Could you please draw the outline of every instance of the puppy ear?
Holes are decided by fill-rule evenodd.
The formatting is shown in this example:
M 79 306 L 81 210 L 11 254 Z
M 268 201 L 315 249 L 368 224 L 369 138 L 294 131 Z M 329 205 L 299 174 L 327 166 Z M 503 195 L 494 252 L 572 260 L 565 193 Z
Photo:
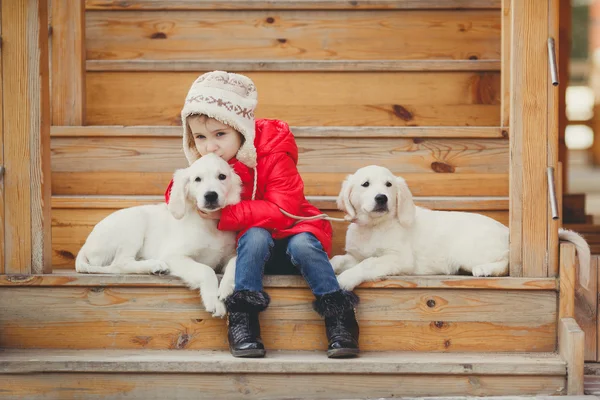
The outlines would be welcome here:
M 179 220 L 184 217 L 186 206 L 186 201 L 188 194 L 189 179 L 187 169 L 180 169 L 175 172 L 168 205 L 168 209 L 173 216 L 175 218 Z
M 348 175 L 342 184 L 341 190 L 337 199 L 337 205 L 338 209 L 348 214 L 349 219 L 353 219 L 356 217 L 356 213 L 355 209 L 351 203 L 350 199 L 352 192 L 352 186 L 351 181 L 352 175 Z
M 408 228 L 412 226 L 415 220 L 416 208 L 413 199 L 412 194 L 409 189 L 404 179 L 398 176 L 396 179 L 397 188 L 396 211 L 397 217 L 400 223 L 403 227 Z
M 231 205 L 239 203 L 241 199 L 242 183 L 241 179 L 232 169 L 231 176 L 229 183 L 230 187 L 228 188 L 228 192 L 226 198 L 225 205 Z

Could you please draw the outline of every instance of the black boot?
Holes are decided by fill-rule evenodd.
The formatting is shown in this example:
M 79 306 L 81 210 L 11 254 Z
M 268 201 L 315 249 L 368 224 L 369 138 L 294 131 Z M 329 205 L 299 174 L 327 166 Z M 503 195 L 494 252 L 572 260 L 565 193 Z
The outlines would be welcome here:
M 228 311 L 228 338 L 230 350 L 233 356 L 238 357 L 264 357 L 265 353 L 265 349 L 260 336 L 259 313 L 267 308 L 270 301 L 268 294 L 263 291 L 240 290 L 235 292 L 224 301 Z
M 356 320 L 354 307 L 359 301 L 358 297 L 352 292 L 343 290 L 333 292 L 320 296 L 316 296 L 317 298 L 313 304 L 314 309 L 325 319 L 326 333 L 329 344 L 327 354 L 329 358 L 343 358 L 356 357 L 359 352 L 358 342 L 359 336 L 359 327 Z

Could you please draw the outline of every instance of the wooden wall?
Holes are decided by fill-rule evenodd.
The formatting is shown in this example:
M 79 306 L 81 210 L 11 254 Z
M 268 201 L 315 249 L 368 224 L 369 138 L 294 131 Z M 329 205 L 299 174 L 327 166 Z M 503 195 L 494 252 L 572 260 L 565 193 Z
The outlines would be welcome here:
M 175 168 L 187 166 L 181 147 L 180 108 L 190 85 L 199 74 L 216 68 L 246 74 L 257 83 L 259 99 L 257 118 L 280 118 L 291 124 L 300 149 L 299 166 L 309 196 L 337 196 L 343 177 L 364 165 L 379 164 L 406 178 L 415 196 L 435 208 L 482 212 L 508 224 L 509 133 L 506 106 L 508 91 L 501 78 L 502 17 L 500 0 L 432 1 L 376 1 L 354 5 L 346 1 L 300 2 L 278 1 L 126 1 L 90 0 L 64 12 L 67 0 L 53 0 L 53 93 L 52 166 L 54 266 L 72 268 L 74 255 L 97 220 L 121 206 L 159 200 Z M 345 225 L 336 226 L 336 253 L 342 252 Z M 331 199 L 316 198 L 327 213 L 334 208 Z M 109 196 L 118 196 L 123 202 L 111 203 Z

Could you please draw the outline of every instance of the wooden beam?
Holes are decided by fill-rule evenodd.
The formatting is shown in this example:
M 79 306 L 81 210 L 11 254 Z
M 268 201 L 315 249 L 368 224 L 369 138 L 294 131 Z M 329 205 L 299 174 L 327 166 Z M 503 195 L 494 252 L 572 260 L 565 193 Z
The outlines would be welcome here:
M 558 52 L 557 56 L 558 60 L 559 77 L 560 83 L 558 88 L 559 92 L 558 99 L 558 117 L 559 159 L 561 163 L 563 182 L 563 193 L 568 193 L 568 153 L 565 140 L 566 125 L 568 124 L 566 112 L 566 90 L 568 83 L 570 72 L 571 30 L 571 23 L 572 11 L 571 0 L 559 0 L 559 19 Z
M 582 395 L 584 392 L 584 333 L 573 318 L 560 318 L 559 323 L 558 335 L 559 337 L 559 352 L 561 356 L 567 363 L 567 395 Z
M 560 286 L 559 307 L 559 318 L 574 318 L 575 300 L 576 268 L 576 253 L 575 246 L 570 243 L 562 243 L 560 246 L 560 278 L 559 282 Z
M 349 9 L 378 10 L 395 9 L 446 9 L 469 8 L 500 9 L 500 0 L 379 0 L 359 1 L 337 0 L 301 0 L 297 1 L 281 0 L 265 0 L 261 1 L 251 0 L 212 0 L 208 1 L 188 0 L 136 0 L 132 1 L 110 0 L 86 0 L 86 7 L 90 10 L 157 10 L 161 11 L 168 10 L 223 10 L 232 9 L 237 10 L 288 9 L 303 10 L 320 9 L 332 10 Z
M 548 100 L 547 96 L 549 83 L 547 53 L 548 23 L 548 0 L 533 0 L 527 1 L 513 0 L 511 4 L 512 20 L 511 71 L 511 91 L 512 95 L 510 119 L 511 132 L 510 173 L 511 184 L 510 195 L 511 202 L 510 209 L 510 271 L 512 276 L 547 276 L 548 272 L 547 248 L 548 244 L 548 204 L 546 168 L 547 164 L 548 118 Z
M 6 245 L 5 236 L 5 196 L 4 179 L 5 165 L 4 154 L 5 150 L 4 139 L 3 104 L 4 91 L 3 82 L 3 60 L 1 48 L 2 42 L 1 43 L 2 33 L 2 7 L 0 3 L 0 274 L 5 273 L 5 243 Z
M 558 198 L 562 197 L 562 193 L 559 190 L 558 179 L 559 143 L 559 116 L 558 112 L 559 102 L 559 89 L 551 84 L 547 84 L 548 102 L 548 108 L 547 119 L 548 123 L 547 160 L 547 167 L 554 167 L 554 179 L 555 193 L 558 207 Z M 548 255 L 547 276 L 556 276 L 556 271 L 558 271 L 559 258 L 559 244 L 558 231 L 561 211 L 559 207 L 559 219 L 555 220 L 548 216 L 547 233 L 547 243 Z M 549 19 L 548 36 L 554 40 L 556 57 L 558 57 L 559 51 L 559 4 L 560 0 L 549 0 Z M 562 84 L 567 85 L 567 79 Z M 551 213 L 550 206 L 547 213 Z
M 381 71 L 385 72 L 394 71 L 500 71 L 500 60 L 377 60 L 373 61 L 351 60 L 320 60 L 316 61 L 294 60 L 278 60 L 258 61 L 246 60 L 242 61 L 236 60 L 210 61 L 202 60 L 88 60 L 85 67 L 89 71 L 199 71 L 224 70 L 233 72 L 264 71 Z
M 15 0 L 2 3 L 2 22 L 3 122 L 4 137 L 5 231 L 5 250 L 4 273 L 42 273 L 51 272 L 50 167 L 50 132 L 47 8 L 47 0 Z
M 84 115 L 85 103 L 85 0 L 52 0 L 52 125 L 83 125 L 85 121 Z

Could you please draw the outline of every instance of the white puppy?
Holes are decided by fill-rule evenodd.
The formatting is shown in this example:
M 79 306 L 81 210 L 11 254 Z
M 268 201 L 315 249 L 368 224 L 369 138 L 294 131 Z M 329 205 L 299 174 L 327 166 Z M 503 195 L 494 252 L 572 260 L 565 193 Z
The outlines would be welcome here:
M 218 317 L 226 314 L 225 305 L 217 298 L 218 280 L 214 270 L 230 262 L 235 263 L 235 232 L 224 232 L 217 229 L 217 221 L 200 217 L 196 209 L 211 212 L 240 201 L 241 181 L 227 162 L 215 155 L 211 154 L 202 157 L 187 168 L 176 170 L 169 204 L 146 205 L 122 209 L 108 216 L 96 225 L 77 255 L 76 271 L 86 273 L 140 274 L 154 274 L 169 273 L 180 278 L 192 289 L 200 289 L 203 303 L 207 311 Z
M 504 225 L 488 217 L 476 213 L 437 211 L 415 206 L 411 193 L 403 178 L 394 176 L 388 169 L 378 166 L 368 166 L 347 177 L 337 200 L 338 208 L 347 213 L 352 222 L 347 231 L 346 242 L 346 255 L 334 256 L 331 262 L 341 287 L 349 291 L 363 282 L 376 280 L 392 275 L 450 275 L 462 270 L 478 277 L 507 275 L 509 260 L 509 229 Z M 585 286 L 589 277 L 590 248 L 583 238 L 574 232 L 560 229 L 558 237 L 575 243 L 579 255 L 581 282 Z

